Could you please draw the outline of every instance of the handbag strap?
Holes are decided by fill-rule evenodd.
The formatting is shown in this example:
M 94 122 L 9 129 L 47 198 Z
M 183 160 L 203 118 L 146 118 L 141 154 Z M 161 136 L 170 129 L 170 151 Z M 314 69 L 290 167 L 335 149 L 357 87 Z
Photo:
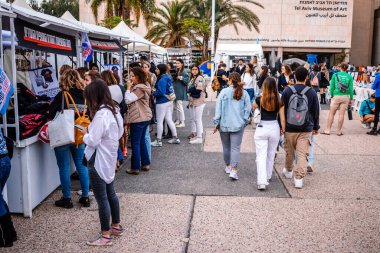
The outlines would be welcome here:
M 79 111 L 77 107 L 75 102 L 74 101 L 72 97 L 68 92 L 64 92 L 65 98 L 67 105 L 68 109 L 70 108 L 70 104 L 68 98 L 69 97 L 73 105 L 78 116 L 79 117 L 81 116 Z

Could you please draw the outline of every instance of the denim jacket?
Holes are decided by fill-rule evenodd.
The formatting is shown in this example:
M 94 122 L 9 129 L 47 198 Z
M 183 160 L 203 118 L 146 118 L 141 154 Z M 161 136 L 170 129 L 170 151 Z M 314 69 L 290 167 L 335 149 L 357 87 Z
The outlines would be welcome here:
M 233 87 L 229 87 L 222 90 L 219 95 L 217 101 L 216 106 L 216 110 L 214 120 L 214 125 L 219 125 L 221 132 L 237 132 L 242 130 L 245 126 L 248 121 L 251 110 L 251 104 L 249 95 L 247 91 L 243 90 L 243 97 L 239 100 L 235 100 L 233 97 L 234 90 Z
M 5 137 L 4 139 L 3 134 L 1 130 L 0 131 L 0 155 L 4 155 L 8 153 L 6 145 Z

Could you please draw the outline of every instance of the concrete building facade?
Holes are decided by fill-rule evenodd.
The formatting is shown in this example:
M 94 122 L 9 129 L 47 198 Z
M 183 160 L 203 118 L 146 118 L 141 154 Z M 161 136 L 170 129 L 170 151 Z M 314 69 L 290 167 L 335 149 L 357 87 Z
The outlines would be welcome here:
M 268 56 L 274 47 L 278 57 L 285 59 L 293 57 L 304 58 L 310 53 L 317 54 L 320 62 L 336 63 L 343 53 L 352 64 L 359 65 L 371 65 L 380 63 L 380 0 L 352 0 L 338 1 L 334 0 L 324 1 L 309 0 L 305 1 L 299 0 L 261 0 L 264 9 L 254 5 L 250 8 L 260 17 L 260 34 L 243 26 L 238 26 L 239 33 L 236 33 L 232 26 L 221 28 L 218 43 L 231 43 L 235 44 L 260 43 Z M 95 19 L 90 7 L 91 2 L 86 0 L 80 0 L 80 20 L 84 22 L 95 23 Z M 140 20 L 139 27 L 133 30 L 145 36 L 147 29 Z M 104 19 L 105 7 L 104 5 L 99 8 L 98 23 Z M 169 0 L 155 0 L 158 7 L 162 2 L 166 2 Z

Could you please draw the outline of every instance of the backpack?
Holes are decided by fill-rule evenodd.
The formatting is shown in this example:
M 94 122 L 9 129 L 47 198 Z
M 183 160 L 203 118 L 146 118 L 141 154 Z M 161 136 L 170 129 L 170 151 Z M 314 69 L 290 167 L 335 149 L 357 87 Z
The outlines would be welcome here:
M 213 91 L 217 91 L 220 90 L 221 86 L 218 78 L 217 72 L 215 72 L 215 73 L 212 85 L 212 89 Z
M 314 72 L 312 73 L 314 76 L 311 81 L 311 85 L 314 87 L 319 87 L 319 76 L 318 78 L 319 73 L 315 74 Z
M 69 97 L 75 109 L 75 111 L 78 116 L 74 123 L 74 125 L 79 125 L 83 127 L 87 127 L 89 126 L 91 122 L 89 118 L 86 114 L 86 99 L 85 101 L 83 111 L 83 115 L 81 115 L 72 97 L 68 92 L 64 92 L 65 99 L 67 104 L 67 107 L 70 108 L 70 106 L 68 98 Z M 78 146 L 84 143 L 83 139 L 84 135 L 83 134 L 79 129 L 75 127 L 75 141 L 74 143 Z
M 287 116 L 287 123 L 291 125 L 298 126 L 303 126 L 305 123 L 307 119 L 308 109 L 309 111 L 308 104 L 308 99 L 306 95 L 306 93 L 312 88 L 308 87 L 305 87 L 302 91 L 301 93 L 298 93 L 296 89 L 292 86 L 290 86 L 290 90 L 291 89 L 293 93 L 290 97 L 288 105 Z
M 338 73 L 334 76 L 336 76 L 338 84 L 338 87 L 339 91 L 343 92 L 341 93 L 346 93 L 349 89 L 349 85 L 345 84 L 341 82 L 340 81 Z

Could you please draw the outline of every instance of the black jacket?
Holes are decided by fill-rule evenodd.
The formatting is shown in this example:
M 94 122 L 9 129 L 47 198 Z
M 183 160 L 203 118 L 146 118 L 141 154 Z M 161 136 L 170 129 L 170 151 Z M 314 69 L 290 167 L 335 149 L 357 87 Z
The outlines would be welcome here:
M 240 71 L 239 65 L 237 65 L 235 71 L 236 72 L 240 74 L 240 75 L 244 75 L 242 74 L 245 73 L 246 69 L 246 65 L 245 64 L 241 70 Z
M 289 125 L 286 120 L 286 132 L 311 132 L 314 130 L 319 130 L 320 126 L 319 125 L 319 115 L 320 111 L 319 106 L 319 102 L 317 94 L 312 88 L 305 94 L 308 99 L 308 105 L 309 109 L 307 119 L 304 125 L 299 127 L 291 125 Z M 285 118 L 287 117 L 287 113 L 289 101 L 290 98 L 293 93 L 291 89 L 288 86 L 284 91 L 282 98 L 285 108 Z M 295 84 L 294 87 L 299 94 L 306 86 L 302 84 Z
M 76 88 L 69 89 L 69 93 L 72 97 L 80 113 L 82 114 L 84 106 L 84 102 L 85 102 L 83 90 L 80 90 Z M 62 102 L 62 98 L 64 99 L 62 92 L 61 90 L 55 97 L 53 101 L 50 105 L 49 112 L 49 119 L 53 119 L 58 111 L 61 111 Z M 74 107 L 69 97 L 68 97 L 71 110 L 75 108 Z M 68 109 L 67 106 L 66 101 L 64 101 L 64 109 Z M 75 119 L 78 116 L 75 112 Z M 86 112 L 87 116 L 88 114 L 88 109 Z

